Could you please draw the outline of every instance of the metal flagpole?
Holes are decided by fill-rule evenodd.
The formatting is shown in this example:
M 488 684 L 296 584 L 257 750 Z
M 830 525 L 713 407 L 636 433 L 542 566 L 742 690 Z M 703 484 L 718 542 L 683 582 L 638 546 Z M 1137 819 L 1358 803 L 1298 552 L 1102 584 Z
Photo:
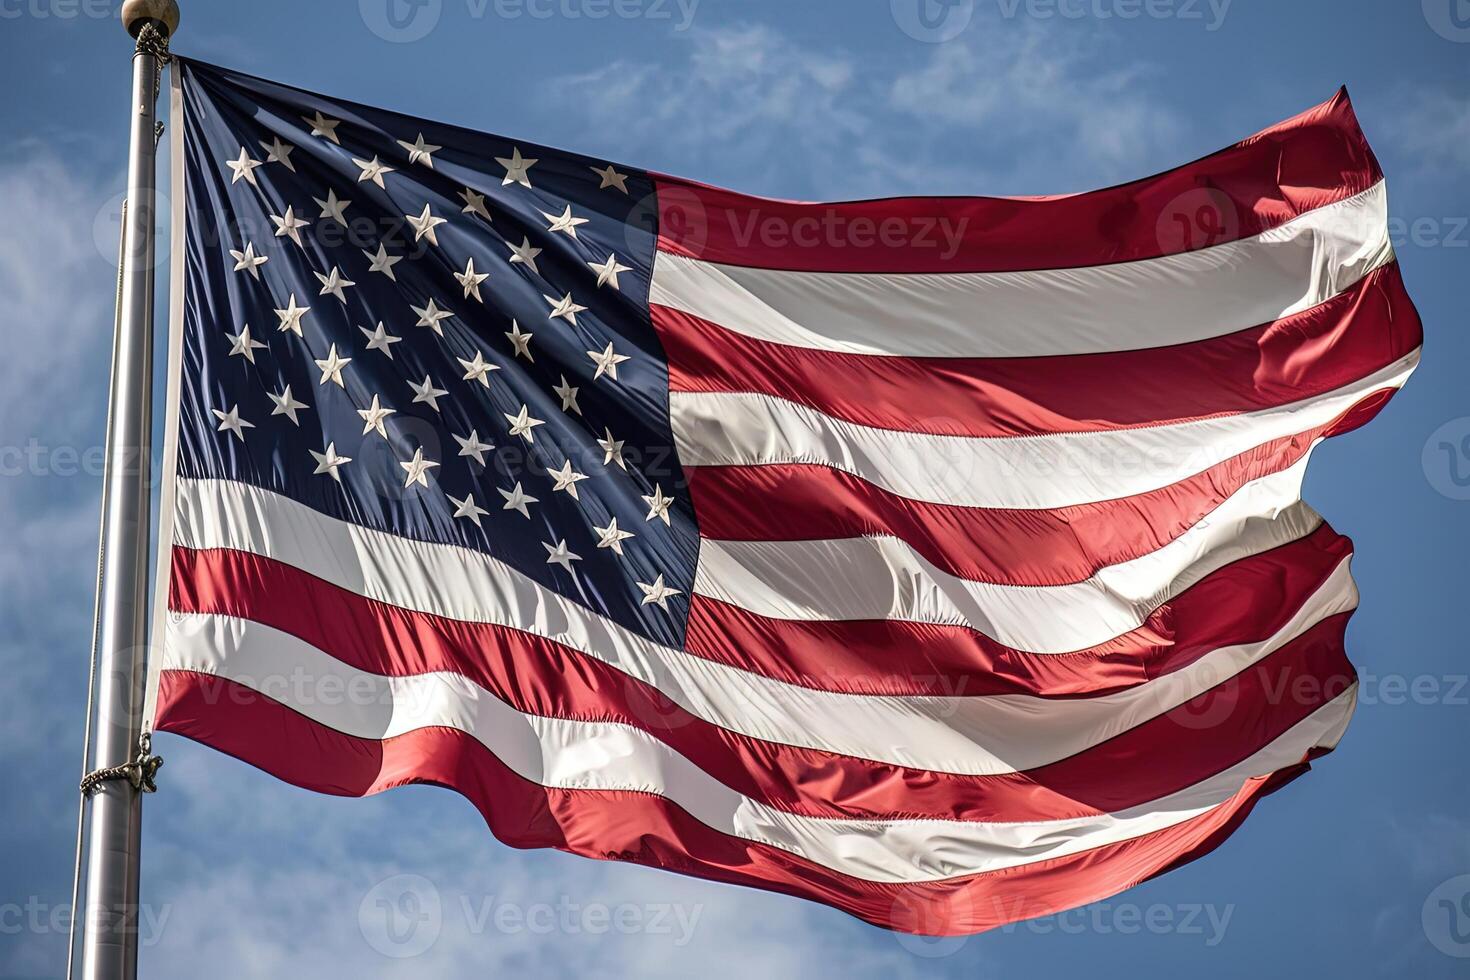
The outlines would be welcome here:
M 110 395 L 96 631 L 97 682 L 92 771 L 83 781 L 84 804 L 89 822 L 85 859 L 86 903 L 73 917 L 82 919 L 81 976 L 87 980 L 131 980 L 136 976 L 142 791 L 150 788 L 156 764 L 140 731 L 145 684 L 149 567 L 152 354 L 153 350 L 156 112 L 161 68 L 180 15 L 175 0 L 127 0 L 120 11 L 124 25 L 136 40 L 133 72 L 127 201 L 124 212 L 121 282 Z

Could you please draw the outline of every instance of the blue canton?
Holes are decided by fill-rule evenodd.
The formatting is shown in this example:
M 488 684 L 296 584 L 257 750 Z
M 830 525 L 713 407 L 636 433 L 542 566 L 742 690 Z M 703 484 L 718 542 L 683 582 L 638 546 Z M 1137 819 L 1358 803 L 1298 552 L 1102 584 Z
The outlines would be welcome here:
M 236 480 L 281 494 L 332 517 L 417 540 L 473 549 L 659 643 L 681 646 L 698 553 L 698 533 L 669 423 L 667 363 L 649 318 L 648 297 L 658 221 L 653 184 L 646 172 L 326 97 L 181 59 L 188 208 L 178 473 L 185 478 Z

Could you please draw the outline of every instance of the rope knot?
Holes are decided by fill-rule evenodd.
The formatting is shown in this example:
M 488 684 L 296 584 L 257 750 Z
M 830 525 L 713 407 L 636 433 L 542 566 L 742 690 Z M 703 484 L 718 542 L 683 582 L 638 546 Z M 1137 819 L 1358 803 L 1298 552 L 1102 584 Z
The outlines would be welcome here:
M 133 761 L 121 765 L 99 769 L 86 774 L 79 783 L 82 795 L 89 795 L 103 782 L 126 779 L 136 791 L 144 793 L 156 793 L 156 775 L 164 760 L 160 757 L 151 754 L 151 738 L 147 732 L 140 737 L 139 752 Z
M 157 59 L 160 64 L 167 64 L 170 60 L 168 35 L 163 31 L 152 21 L 144 23 L 137 36 L 135 53 L 151 55 Z

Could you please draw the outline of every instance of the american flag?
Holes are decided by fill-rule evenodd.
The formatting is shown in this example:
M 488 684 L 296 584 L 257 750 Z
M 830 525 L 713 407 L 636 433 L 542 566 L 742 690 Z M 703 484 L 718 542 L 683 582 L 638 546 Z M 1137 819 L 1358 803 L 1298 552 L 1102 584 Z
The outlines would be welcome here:
M 1357 596 L 1347 567 L 1352 547 L 1299 498 L 1307 456 L 1319 441 L 1369 420 L 1413 371 L 1422 333 L 1389 244 L 1384 183 L 1345 94 L 1203 160 L 1138 182 L 1080 195 L 1040 198 L 903 198 L 820 205 L 763 199 L 315 94 L 182 59 L 173 86 L 174 290 L 158 646 L 150 700 L 156 729 L 194 738 L 305 788 L 355 796 L 422 782 L 462 792 L 503 842 L 636 863 L 816 899 L 888 929 L 965 934 L 1099 900 L 1212 849 L 1256 803 L 1337 743 L 1353 710 L 1356 682 L 1342 639 Z

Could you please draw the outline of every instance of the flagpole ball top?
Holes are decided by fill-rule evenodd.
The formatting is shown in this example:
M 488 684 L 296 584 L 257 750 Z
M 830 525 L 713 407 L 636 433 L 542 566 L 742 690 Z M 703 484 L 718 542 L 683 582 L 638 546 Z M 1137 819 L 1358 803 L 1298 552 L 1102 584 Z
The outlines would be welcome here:
M 166 35 L 171 37 L 177 29 L 180 17 L 179 8 L 176 0 L 125 0 L 120 11 L 122 22 L 130 35 L 136 38 L 146 22 L 155 21 Z

